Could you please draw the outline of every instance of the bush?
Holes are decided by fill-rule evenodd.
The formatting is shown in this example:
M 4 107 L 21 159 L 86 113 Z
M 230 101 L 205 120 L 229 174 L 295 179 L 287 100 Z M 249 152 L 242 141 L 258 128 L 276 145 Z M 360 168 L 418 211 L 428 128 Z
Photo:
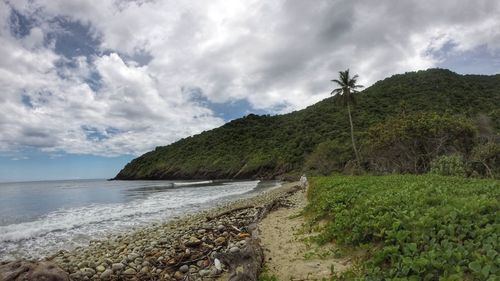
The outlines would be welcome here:
M 372 171 L 387 173 L 413 173 L 417 174 L 429 172 L 430 168 L 430 164 L 432 160 L 442 155 L 454 153 L 460 153 L 468 156 L 474 145 L 475 137 L 475 130 L 472 124 L 468 120 L 456 116 L 446 115 L 440 115 L 436 113 L 416 113 L 412 114 L 388 119 L 386 122 L 378 124 L 370 128 L 368 135 L 369 159 Z
M 487 143 L 478 145 L 473 149 L 471 158 L 470 162 L 472 171 L 482 176 L 496 178 L 500 178 L 500 144 L 497 142 L 489 142 Z
M 342 172 L 346 164 L 349 160 L 353 158 L 353 151 L 352 147 L 348 141 L 333 140 L 329 140 L 319 144 L 309 156 L 307 157 L 305 165 L 305 169 L 314 173 L 322 175 L 328 175 L 334 172 Z
M 459 154 L 453 154 L 451 155 L 444 155 L 439 157 L 435 159 L 431 162 L 431 168 L 430 172 L 433 174 L 445 176 L 465 176 L 466 172 L 463 157 Z

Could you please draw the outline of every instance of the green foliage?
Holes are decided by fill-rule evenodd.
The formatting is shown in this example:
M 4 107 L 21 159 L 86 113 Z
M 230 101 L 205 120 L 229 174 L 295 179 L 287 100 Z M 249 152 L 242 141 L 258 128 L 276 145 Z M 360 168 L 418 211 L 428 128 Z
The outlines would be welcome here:
M 353 159 L 353 148 L 349 145 L 349 141 L 340 141 L 336 139 L 334 140 L 330 140 L 320 143 L 311 154 L 307 157 L 305 165 L 305 169 L 311 171 L 315 172 L 320 175 L 328 175 L 335 171 L 341 171 L 349 160 Z
M 356 275 L 344 278 L 348 280 L 493 280 L 500 275 L 500 201 L 500 188 L 499 181 L 437 176 L 433 175 L 407 176 L 394 176 L 328 177 L 312 178 L 309 193 L 310 202 L 307 209 L 312 221 L 325 219 L 329 221 L 317 239 L 320 244 L 334 241 L 339 245 L 345 247 L 363 248 L 368 250 L 358 270 L 348 272 Z
M 230 122 L 216 129 L 183 139 L 167 146 L 160 147 L 133 160 L 117 175 L 117 179 L 245 178 L 258 177 L 269 178 L 302 170 L 307 156 L 313 152 L 318 144 L 331 140 L 341 143 L 350 141 L 348 112 L 346 108 L 336 102 L 340 97 L 335 96 L 317 103 L 305 109 L 287 114 L 275 116 L 258 116 L 253 114 Z M 500 76 L 461 75 L 445 70 L 431 69 L 426 71 L 412 72 L 394 76 L 378 82 L 362 92 L 355 95 L 357 103 L 352 109 L 353 121 L 356 132 L 355 136 L 359 144 L 365 142 L 368 128 L 393 116 L 423 111 L 454 115 L 459 114 L 469 118 L 475 117 L 479 112 L 485 113 L 493 120 L 496 130 L 500 130 L 498 123 L 500 96 Z
M 439 157 L 435 159 L 431 162 L 431 168 L 430 172 L 433 174 L 445 176 L 465 176 L 466 174 L 465 168 L 464 161 L 463 157 L 459 154 L 453 154 L 451 155 L 444 155 Z
M 260 280 L 258 281 L 278 281 L 278 278 L 273 274 L 269 273 L 267 269 L 265 267 L 264 269 L 260 274 L 258 279 Z
M 423 173 L 429 171 L 431 161 L 438 156 L 449 153 L 459 152 L 467 155 L 472 149 L 474 143 L 475 133 L 474 127 L 468 120 L 456 116 L 446 115 L 440 115 L 436 113 L 416 113 L 407 115 L 389 118 L 387 121 L 378 124 L 370 128 L 368 134 L 368 145 L 371 150 L 370 155 L 372 163 L 372 168 L 377 171 L 387 172 L 410 173 Z
M 470 163 L 472 171 L 480 175 L 488 177 L 496 178 L 500 178 L 500 143 L 493 141 L 478 145 L 473 149 Z

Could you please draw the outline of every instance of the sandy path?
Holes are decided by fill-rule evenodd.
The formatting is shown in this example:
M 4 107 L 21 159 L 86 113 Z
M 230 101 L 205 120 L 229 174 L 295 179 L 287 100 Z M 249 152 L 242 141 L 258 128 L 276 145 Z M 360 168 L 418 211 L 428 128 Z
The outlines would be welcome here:
M 308 246 L 304 240 L 309 234 L 300 233 L 304 222 L 303 216 L 298 216 L 306 204 L 306 200 L 304 192 L 298 192 L 289 198 L 293 205 L 291 208 L 282 208 L 269 214 L 259 225 L 261 244 L 264 250 L 265 258 L 265 267 L 269 275 L 275 275 L 279 281 L 292 280 L 319 280 L 330 277 L 332 272 L 340 272 L 346 269 L 349 265 L 348 259 L 335 258 L 333 252 L 335 248 L 333 245 L 319 247 L 314 244 Z

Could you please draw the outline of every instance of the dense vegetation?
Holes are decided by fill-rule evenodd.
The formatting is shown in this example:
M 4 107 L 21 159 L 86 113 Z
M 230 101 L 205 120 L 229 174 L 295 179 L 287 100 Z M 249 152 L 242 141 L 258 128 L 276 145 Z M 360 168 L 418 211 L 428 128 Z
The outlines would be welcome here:
M 333 171 L 347 171 L 355 157 L 350 142 L 349 120 L 346 107 L 335 102 L 339 97 L 334 96 L 302 110 L 279 116 L 259 116 L 251 114 L 243 118 L 232 121 L 216 129 L 186 138 L 167 146 L 159 147 L 133 160 L 117 175 L 117 179 L 252 178 L 272 178 L 306 170 L 319 174 L 329 174 Z M 447 70 L 431 69 L 426 71 L 412 72 L 393 76 L 377 83 L 356 95 L 357 104 L 351 109 L 355 132 L 364 168 L 382 172 L 391 172 L 395 170 L 408 171 L 407 167 L 399 170 L 394 162 L 377 162 L 376 156 L 384 151 L 384 144 L 378 145 L 370 141 L 370 134 L 382 133 L 392 126 L 398 125 L 397 120 L 403 117 L 414 118 L 421 112 L 432 112 L 444 118 L 435 122 L 436 126 L 443 122 L 451 121 L 458 115 L 461 124 L 468 128 L 472 124 L 474 128 L 473 142 L 465 149 L 463 157 L 478 174 L 491 175 L 499 165 L 499 147 L 496 142 L 500 126 L 500 75 L 491 76 L 475 75 L 459 75 Z M 457 152 L 453 147 L 445 147 L 437 153 L 423 157 L 422 165 L 413 172 L 429 171 L 431 158 L 439 156 L 444 153 Z M 480 142 L 476 122 L 480 116 L 487 136 Z M 441 136 L 459 132 L 451 126 L 452 132 L 442 132 Z M 435 127 L 426 127 L 432 132 Z M 402 150 L 393 155 L 406 152 Z M 325 158 L 325 154 L 334 156 Z
M 307 210 L 313 223 L 322 220 L 328 221 L 316 239 L 320 243 L 334 242 L 347 249 L 363 249 L 364 254 L 358 264 L 350 271 L 343 274 L 339 280 L 499 280 L 500 272 L 500 182 L 496 180 L 467 179 L 463 177 L 447 177 L 431 175 L 411 176 L 396 175 L 392 176 L 342 176 L 313 178 L 308 195 L 310 200 Z

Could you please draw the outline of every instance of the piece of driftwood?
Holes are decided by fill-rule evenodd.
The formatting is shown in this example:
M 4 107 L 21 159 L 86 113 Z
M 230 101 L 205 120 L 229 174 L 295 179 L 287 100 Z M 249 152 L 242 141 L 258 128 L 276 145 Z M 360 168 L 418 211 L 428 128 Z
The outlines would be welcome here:
M 219 253 L 216 257 L 229 267 L 229 281 L 258 281 L 259 277 L 264 261 L 264 254 L 260 244 L 260 239 L 258 238 L 257 223 L 266 217 L 271 212 L 281 207 L 289 207 L 290 204 L 286 198 L 301 189 L 294 187 L 282 197 L 278 198 L 258 209 L 251 222 L 246 228 L 251 233 L 251 237 L 245 239 L 246 243 L 244 248 L 237 252 Z
M 238 252 L 232 253 L 231 252 L 225 253 L 219 253 L 217 256 L 223 263 L 229 266 L 229 281 L 258 281 L 259 274 L 263 264 L 264 256 L 261 248 L 257 239 L 255 238 L 246 238 L 246 246 Z

